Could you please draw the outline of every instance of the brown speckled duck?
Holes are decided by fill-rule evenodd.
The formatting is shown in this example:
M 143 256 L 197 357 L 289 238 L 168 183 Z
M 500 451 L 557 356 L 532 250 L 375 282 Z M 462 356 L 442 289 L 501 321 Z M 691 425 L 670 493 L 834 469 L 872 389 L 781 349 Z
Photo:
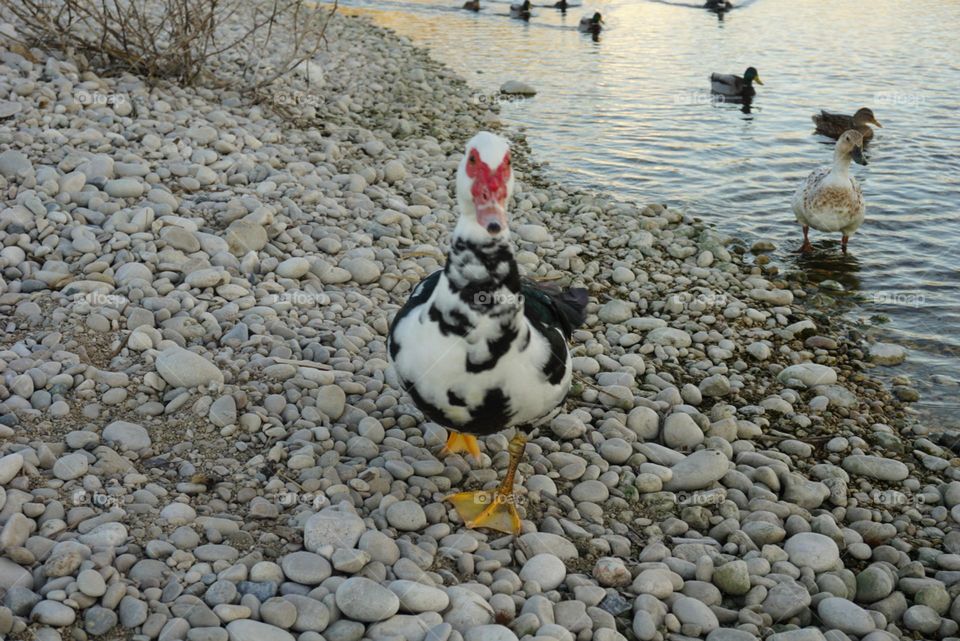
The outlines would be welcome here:
M 857 130 L 848 130 L 840 136 L 835 148 L 833 164 L 814 170 L 795 193 L 791 204 L 796 218 L 803 228 L 804 241 L 800 252 L 807 252 L 813 249 L 808 237 L 809 227 L 825 232 L 842 232 L 842 251 L 846 254 L 849 237 L 863 224 L 865 216 L 865 205 L 860 185 L 848 172 L 852 161 L 862 165 L 868 164 L 863 155 L 863 137 Z

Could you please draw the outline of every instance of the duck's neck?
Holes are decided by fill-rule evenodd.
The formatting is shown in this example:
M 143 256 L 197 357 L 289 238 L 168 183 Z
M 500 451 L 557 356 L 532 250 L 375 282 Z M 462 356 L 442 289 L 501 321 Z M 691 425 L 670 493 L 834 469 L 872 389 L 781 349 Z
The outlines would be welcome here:
M 458 225 L 454 232 L 444 271 L 451 291 L 466 305 L 476 312 L 499 317 L 516 316 L 522 313 L 523 303 L 520 294 L 520 278 L 511 243 L 507 237 L 481 238 L 464 230 Z
M 838 178 L 845 178 L 849 176 L 849 169 L 852 160 L 850 156 L 842 154 L 839 150 L 835 152 L 834 161 L 831 171 L 832 175 Z

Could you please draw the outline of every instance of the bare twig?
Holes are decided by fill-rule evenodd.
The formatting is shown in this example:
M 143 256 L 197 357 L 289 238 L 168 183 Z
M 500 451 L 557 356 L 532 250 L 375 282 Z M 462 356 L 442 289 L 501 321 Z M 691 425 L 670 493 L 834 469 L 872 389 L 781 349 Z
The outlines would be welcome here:
M 337 6 L 328 12 L 320 11 L 308 0 L 190 0 L 0 0 L 0 17 L 12 19 L 21 38 L 19 44 L 48 51 L 72 51 L 104 72 L 129 72 L 141 76 L 150 84 L 166 79 L 189 85 L 195 84 L 209 67 L 211 62 L 227 53 L 247 58 L 246 68 L 257 68 L 263 52 L 277 50 L 274 36 L 284 35 L 282 62 L 265 78 L 253 78 L 247 91 L 266 87 L 314 56 L 323 42 L 327 25 Z M 228 23 L 233 29 L 223 29 Z

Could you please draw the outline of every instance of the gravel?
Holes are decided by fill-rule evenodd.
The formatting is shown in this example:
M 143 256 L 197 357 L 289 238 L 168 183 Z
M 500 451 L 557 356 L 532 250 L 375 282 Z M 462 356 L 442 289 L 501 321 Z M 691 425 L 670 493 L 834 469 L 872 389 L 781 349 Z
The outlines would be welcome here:
M 257 104 L 229 87 L 239 73 L 233 61 L 218 62 L 216 86 L 192 88 L 97 73 L 68 58 L 9 52 L 2 58 L 0 156 L 0 307 L 5 329 L 0 362 L 0 638 L 52 641 L 114 636 L 144 641 L 358 641 L 365 638 L 445 641 L 808 640 L 956 638 L 960 613 L 960 473 L 955 465 L 959 435 L 920 423 L 904 406 L 917 392 L 904 377 L 873 379 L 870 367 L 898 363 L 907 353 L 802 307 L 818 287 L 753 255 L 746 244 L 677 209 L 626 202 L 560 185 L 532 159 L 525 138 L 502 127 L 497 109 L 473 100 L 473 90 L 421 50 L 359 18 L 337 16 L 327 32 L 327 43 L 307 66 L 325 79 L 308 85 L 301 72 L 279 80 Z M 512 137 L 518 188 L 510 212 L 521 271 L 529 277 L 588 287 L 587 322 L 572 336 L 574 387 L 558 414 L 534 429 L 516 481 L 524 534 L 517 538 L 467 529 L 443 498 L 456 490 L 494 487 L 505 471 L 509 433 L 483 438 L 481 463 L 437 455 L 448 433 L 419 413 L 389 367 L 385 339 L 390 319 L 421 278 L 441 267 L 456 213 L 453 173 L 467 138 L 484 127 Z M 80 104 L 81 91 L 125 97 L 116 104 Z M 283 52 L 269 50 L 257 65 L 280 65 Z M 239 16 L 220 27 L 236 35 L 243 28 Z

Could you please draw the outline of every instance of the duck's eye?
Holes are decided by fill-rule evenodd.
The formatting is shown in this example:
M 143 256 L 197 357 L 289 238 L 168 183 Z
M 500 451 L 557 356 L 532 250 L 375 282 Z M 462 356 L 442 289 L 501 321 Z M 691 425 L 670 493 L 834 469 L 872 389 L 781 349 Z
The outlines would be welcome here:
M 476 155 L 475 153 L 471 153 L 468 160 L 470 164 L 475 164 L 476 162 Z

